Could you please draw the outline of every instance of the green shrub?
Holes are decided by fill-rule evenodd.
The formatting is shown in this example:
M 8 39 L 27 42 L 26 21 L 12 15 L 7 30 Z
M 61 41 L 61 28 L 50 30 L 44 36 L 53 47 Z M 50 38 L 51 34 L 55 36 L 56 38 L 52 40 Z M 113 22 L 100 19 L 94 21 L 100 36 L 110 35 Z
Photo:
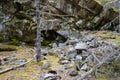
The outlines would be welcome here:
M 12 40 L 11 44 L 15 45 L 19 45 L 20 43 L 20 41 L 16 39 L 12 39 Z

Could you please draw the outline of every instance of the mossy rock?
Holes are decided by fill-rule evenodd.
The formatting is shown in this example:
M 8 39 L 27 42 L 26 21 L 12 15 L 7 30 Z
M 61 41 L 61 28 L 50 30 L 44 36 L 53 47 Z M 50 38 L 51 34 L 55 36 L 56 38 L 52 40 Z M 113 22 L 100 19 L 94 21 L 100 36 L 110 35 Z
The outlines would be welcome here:
M 17 50 L 17 47 L 12 45 L 10 45 L 0 44 L 0 51 L 13 51 Z

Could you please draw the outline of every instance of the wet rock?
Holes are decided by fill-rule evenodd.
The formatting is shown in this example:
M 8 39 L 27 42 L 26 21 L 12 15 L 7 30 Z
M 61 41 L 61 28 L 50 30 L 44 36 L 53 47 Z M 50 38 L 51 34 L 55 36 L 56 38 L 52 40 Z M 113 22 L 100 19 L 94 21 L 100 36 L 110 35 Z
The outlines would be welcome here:
M 87 45 L 84 43 L 77 43 L 75 47 L 76 50 L 86 50 L 87 49 Z
M 77 76 L 78 74 L 78 72 L 74 70 L 70 70 L 69 73 L 70 76 Z

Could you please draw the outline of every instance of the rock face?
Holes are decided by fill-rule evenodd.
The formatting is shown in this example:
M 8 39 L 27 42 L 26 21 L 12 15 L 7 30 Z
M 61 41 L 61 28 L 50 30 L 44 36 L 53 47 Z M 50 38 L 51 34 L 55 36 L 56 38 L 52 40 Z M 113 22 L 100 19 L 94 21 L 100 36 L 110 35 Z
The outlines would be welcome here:
M 101 6 L 103 5 L 101 5 L 94 0 L 88 0 L 90 1 L 86 0 L 83 1 L 79 0 L 74 1 L 76 0 L 65 0 L 66 2 L 70 4 L 75 8 L 80 11 L 76 12 L 79 13 L 78 16 L 85 19 L 90 19 L 88 18 L 89 14 L 91 17 L 91 15 L 94 16 L 98 14 L 99 14 L 103 7 Z M 83 7 L 84 5 L 88 8 Z

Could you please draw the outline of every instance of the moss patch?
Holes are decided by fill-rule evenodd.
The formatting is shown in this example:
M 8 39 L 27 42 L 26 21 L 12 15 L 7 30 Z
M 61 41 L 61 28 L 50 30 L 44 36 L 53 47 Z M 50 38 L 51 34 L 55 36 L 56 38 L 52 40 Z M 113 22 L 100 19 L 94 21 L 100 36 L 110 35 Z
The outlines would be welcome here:
M 100 42 L 101 41 L 104 41 L 109 42 L 116 45 L 120 46 L 120 35 L 114 33 L 109 31 L 98 31 L 96 32 L 85 36 L 91 36 L 95 37 L 99 39 L 101 38 Z
M 0 44 L 0 51 L 13 51 L 17 50 L 17 47 L 12 45 L 10 45 Z

